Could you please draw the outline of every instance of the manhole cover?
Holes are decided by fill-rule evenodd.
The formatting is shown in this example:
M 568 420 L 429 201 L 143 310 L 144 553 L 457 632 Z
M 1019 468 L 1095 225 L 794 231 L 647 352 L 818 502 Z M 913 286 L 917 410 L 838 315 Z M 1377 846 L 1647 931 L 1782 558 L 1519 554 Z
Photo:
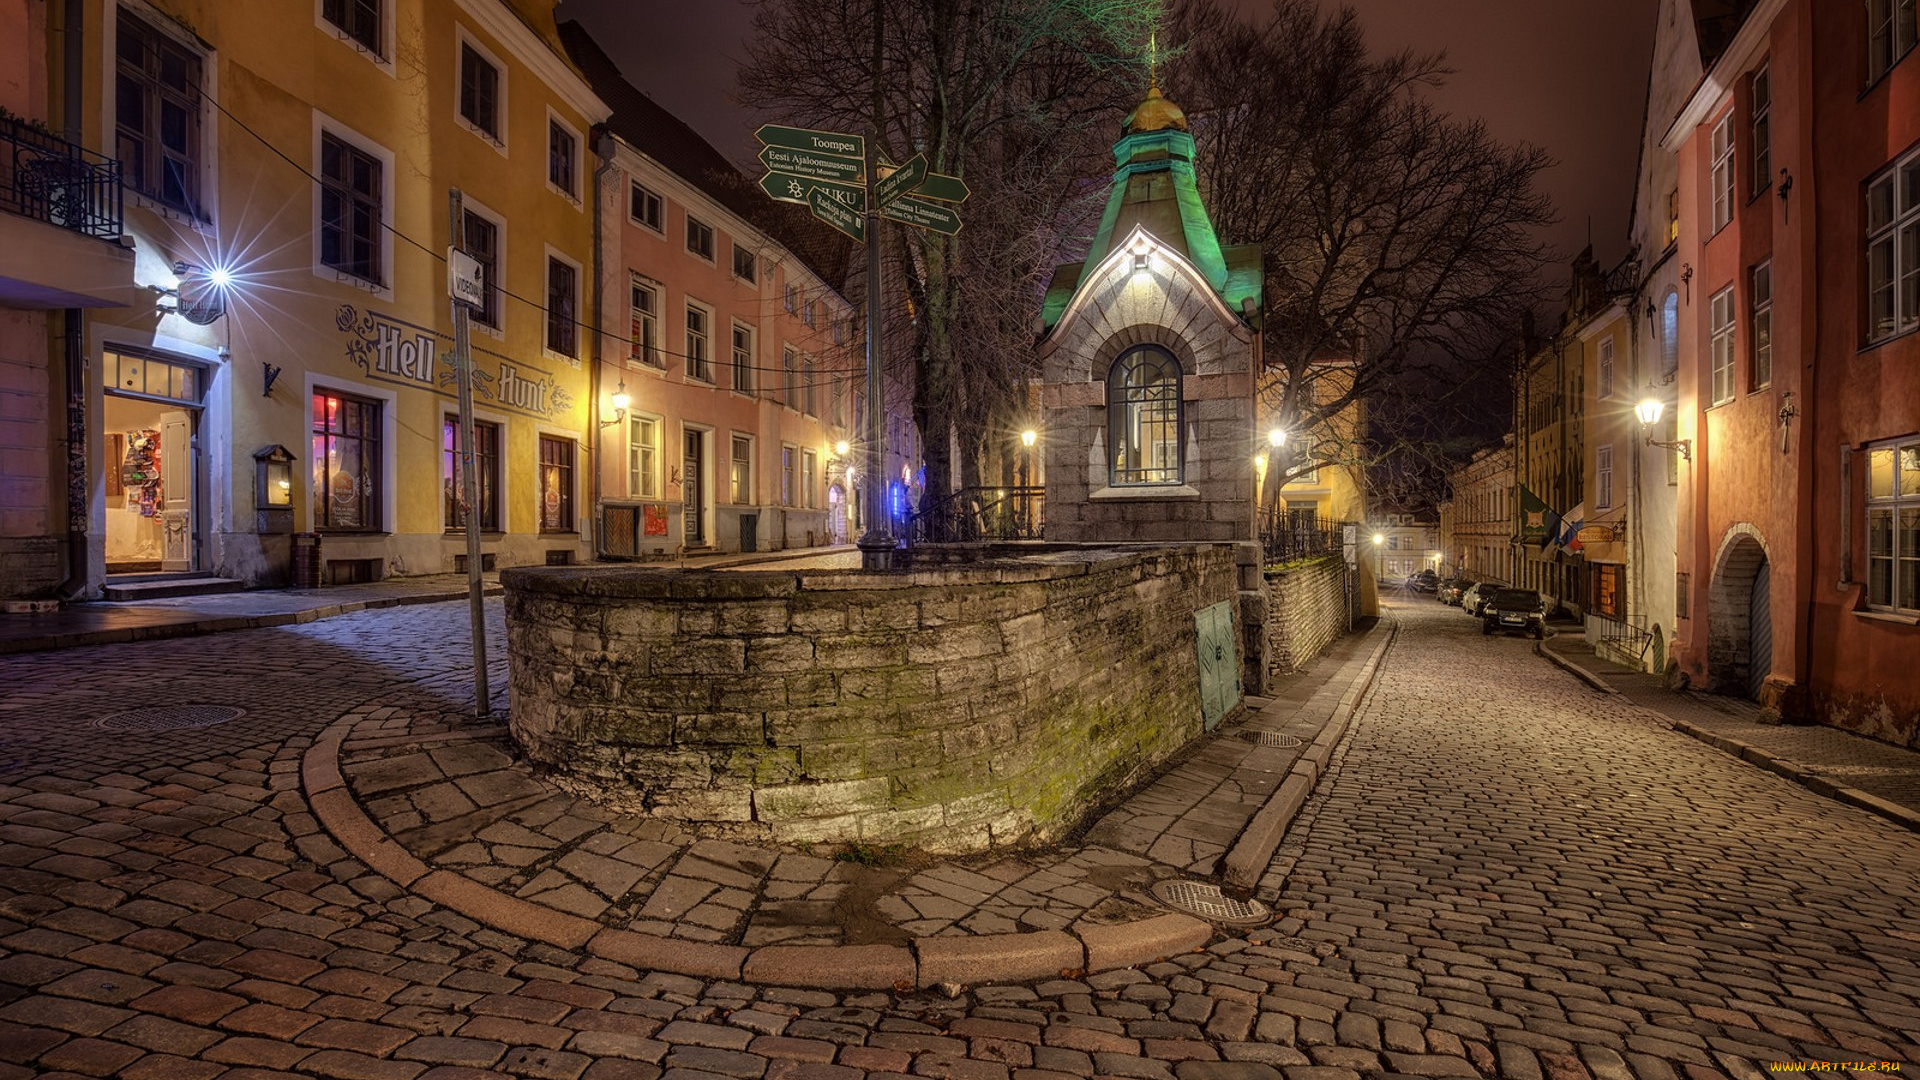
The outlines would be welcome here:
M 205 728 L 227 723 L 243 715 L 245 710 L 236 707 L 200 705 L 195 706 L 156 707 L 136 709 L 109 715 L 94 720 L 92 726 L 103 730 L 121 732 L 150 732 Z
M 1233 899 L 1225 896 L 1216 884 L 1170 879 L 1156 883 L 1152 890 L 1159 901 L 1214 923 L 1251 926 L 1265 924 L 1271 917 L 1271 912 L 1258 901 Z
M 1303 744 L 1303 740 L 1297 736 L 1269 731 L 1242 730 L 1236 733 L 1242 740 L 1262 745 L 1286 747 L 1296 747 Z

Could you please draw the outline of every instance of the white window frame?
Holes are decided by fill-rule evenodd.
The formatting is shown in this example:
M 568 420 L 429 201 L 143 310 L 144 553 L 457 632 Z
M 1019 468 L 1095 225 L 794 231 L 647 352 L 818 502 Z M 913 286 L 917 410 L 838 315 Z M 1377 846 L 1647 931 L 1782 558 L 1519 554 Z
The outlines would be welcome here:
M 1904 439 L 1869 445 L 1865 450 L 1866 478 L 1863 517 L 1866 564 L 1864 601 L 1870 609 L 1920 616 L 1920 549 L 1909 551 L 1903 543 L 1902 517 L 1920 514 L 1920 440 L 1910 436 Z M 1886 455 L 1886 487 L 1876 493 L 1876 481 L 1881 471 L 1874 466 L 1880 455 Z M 1901 458 L 1911 455 L 1915 478 L 1910 478 Z M 1901 587 L 1904 577 L 1912 596 L 1903 598 Z M 1884 551 L 1875 552 L 1876 540 L 1884 537 Z M 1876 536 L 1876 523 L 1884 522 L 1881 533 Z M 1899 603 L 1908 597 L 1914 600 L 1912 605 Z
M 818 417 L 818 397 L 816 387 L 817 368 L 812 353 L 803 357 L 801 394 L 802 398 L 801 410 L 805 416 Z
M 781 481 L 780 504 L 788 508 L 798 505 L 794 502 L 796 479 L 796 447 L 790 443 L 781 443 Z
M 1866 339 L 1871 344 L 1920 328 L 1920 149 L 1904 155 L 1867 182 L 1865 211 Z M 1903 176 L 1912 177 L 1907 184 L 1900 183 Z
M 322 177 L 322 141 L 328 134 L 382 161 L 382 199 L 380 229 L 382 233 L 381 282 L 372 282 L 321 261 L 324 183 L 312 183 L 312 217 L 310 233 L 312 248 L 311 268 L 316 277 L 362 290 L 388 301 L 393 299 L 395 237 L 392 229 L 395 197 L 395 154 L 382 145 L 317 109 L 313 113 L 311 151 L 312 175 Z
M 1610 444 L 1595 447 L 1595 511 L 1610 509 L 1614 504 L 1613 498 L 1614 490 L 1613 448 Z
M 628 459 L 627 491 L 630 498 L 656 501 L 662 498 L 660 466 L 661 458 L 659 436 L 665 425 L 662 417 L 653 414 L 630 413 L 627 427 Z M 643 426 L 650 427 L 652 436 L 650 444 L 639 436 Z
M 1614 391 L 1614 375 L 1615 345 L 1611 336 L 1600 339 L 1597 344 L 1596 375 L 1596 396 L 1601 399 L 1611 398 Z
M 736 319 L 731 322 L 730 343 L 730 387 L 733 392 L 750 397 L 755 393 L 755 367 L 757 360 L 757 333 L 752 325 Z M 745 338 L 744 352 L 741 345 L 742 334 Z
M 789 283 L 784 286 L 784 299 L 786 312 L 792 313 L 797 310 L 797 298 L 798 290 L 795 285 Z
M 1709 236 L 1713 235 L 1731 222 L 1733 216 L 1735 173 L 1733 161 L 1735 148 L 1732 132 L 1732 113 L 1730 109 L 1712 128 L 1710 189 L 1712 198 Z
M 800 495 L 803 506 L 808 509 L 818 509 L 818 483 L 819 475 L 817 450 L 804 447 L 801 451 Z
M 1734 290 L 1731 285 L 1714 294 L 1710 302 L 1711 320 L 1711 355 L 1710 407 L 1718 406 L 1733 400 L 1735 394 L 1734 365 L 1736 328 Z
M 688 298 L 683 305 L 683 338 L 685 357 L 685 376 L 687 380 L 708 385 L 716 385 L 713 355 L 714 323 L 715 319 L 714 310 L 711 306 Z M 697 311 L 705 328 L 696 336 L 692 315 Z
M 314 0 L 314 24 L 325 34 L 352 49 L 390 77 L 395 77 L 396 70 L 393 58 L 395 0 L 379 0 L 379 26 L 380 48 L 375 51 L 327 18 L 325 12 L 325 0 Z
M 664 226 L 666 203 L 664 196 L 637 180 L 630 179 L 628 198 L 628 220 L 635 225 L 664 236 Z M 645 200 L 651 200 L 654 220 L 650 221 L 634 214 L 632 209 L 637 196 L 643 196 Z
M 584 270 L 579 262 L 550 245 L 545 245 L 546 260 L 542 264 L 542 313 L 541 336 L 543 356 L 577 367 L 581 364 L 580 354 L 586 350 L 588 335 L 593 331 L 584 315 Z M 546 302 L 550 287 L 550 263 L 556 261 L 568 266 L 573 270 L 573 336 L 574 354 L 569 354 L 553 349 L 549 339 L 548 324 L 550 317 Z
M 557 126 L 572 137 L 572 156 L 571 169 L 573 186 L 577 189 L 584 185 L 584 142 L 579 129 L 569 122 L 549 106 L 546 111 L 549 125 L 547 137 L 543 142 L 543 166 L 542 173 L 547 189 L 565 199 L 577 209 L 583 205 L 579 190 L 568 191 L 554 182 L 552 176 L 551 128 Z
M 1757 390 L 1771 385 L 1772 369 L 1772 355 L 1771 314 L 1772 300 L 1771 259 L 1766 259 L 1755 265 L 1749 272 L 1750 330 L 1752 345 L 1752 355 L 1749 376 L 1750 389 Z
M 684 214 L 685 247 L 688 254 L 711 265 L 716 265 L 717 233 L 713 226 L 690 213 Z M 693 243 L 696 228 L 701 230 L 704 237 L 704 251 L 695 248 Z
M 463 25 L 456 23 L 456 39 L 454 49 L 454 115 L 456 123 L 495 148 L 503 157 L 507 156 L 508 138 L 508 66 Z M 480 58 L 494 69 L 496 77 L 495 123 L 497 130 L 490 133 L 469 119 L 461 110 L 461 100 L 463 92 L 463 48 L 471 48 Z
M 754 505 L 754 464 L 756 441 L 751 432 L 729 431 L 728 486 L 729 501 L 738 507 Z M 736 470 L 744 465 L 745 477 L 736 476 Z M 746 452 L 744 459 L 738 455 L 743 442 Z
M 630 273 L 628 298 L 629 318 L 629 360 L 651 369 L 664 372 L 668 365 L 660 341 L 662 286 L 637 274 Z M 639 326 L 641 311 L 635 300 L 636 296 L 643 292 L 651 296 L 651 310 L 644 314 L 646 323 Z M 651 330 L 650 336 L 646 331 L 649 326 Z
M 782 359 L 783 369 L 783 377 L 781 387 L 781 402 L 785 407 L 797 409 L 796 399 L 798 390 L 797 382 L 800 369 L 800 361 L 799 352 L 791 344 L 783 347 Z

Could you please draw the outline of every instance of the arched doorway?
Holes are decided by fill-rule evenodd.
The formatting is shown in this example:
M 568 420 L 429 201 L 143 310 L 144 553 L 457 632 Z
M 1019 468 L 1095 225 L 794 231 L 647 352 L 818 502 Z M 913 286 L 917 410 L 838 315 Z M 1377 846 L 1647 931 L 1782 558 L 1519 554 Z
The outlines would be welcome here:
M 1772 654 L 1769 558 L 1755 530 L 1742 524 L 1731 531 L 1722 546 L 1710 589 L 1707 661 L 1710 686 L 1715 692 L 1757 699 L 1771 669 Z

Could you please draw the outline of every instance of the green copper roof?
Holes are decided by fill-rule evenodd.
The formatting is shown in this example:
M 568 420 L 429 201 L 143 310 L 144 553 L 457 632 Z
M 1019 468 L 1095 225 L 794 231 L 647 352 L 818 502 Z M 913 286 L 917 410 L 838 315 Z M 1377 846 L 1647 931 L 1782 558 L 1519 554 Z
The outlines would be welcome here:
M 1251 299 L 1257 311 L 1262 297 L 1260 257 L 1258 247 L 1223 248 L 1202 203 L 1193 166 L 1195 146 L 1191 135 L 1180 129 L 1129 131 L 1114 145 L 1116 169 L 1107 205 L 1084 263 L 1058 267 L 1043 304 L 1043 325 L 1050 330 L 1093 270 L 1138 226 L 1191 263 L 1231 310 L 1244 317 L 1243 300 Z

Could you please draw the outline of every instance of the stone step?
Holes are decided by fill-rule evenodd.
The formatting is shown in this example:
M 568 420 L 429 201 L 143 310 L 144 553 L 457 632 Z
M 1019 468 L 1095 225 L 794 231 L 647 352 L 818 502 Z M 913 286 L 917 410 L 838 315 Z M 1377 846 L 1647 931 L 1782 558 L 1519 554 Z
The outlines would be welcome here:
M 107 601 L 128 601 L 228 593 L 241 591 L 245 584 L 238 580 L 209 576 L 199 576 L 107 584 L 102 591 Z

